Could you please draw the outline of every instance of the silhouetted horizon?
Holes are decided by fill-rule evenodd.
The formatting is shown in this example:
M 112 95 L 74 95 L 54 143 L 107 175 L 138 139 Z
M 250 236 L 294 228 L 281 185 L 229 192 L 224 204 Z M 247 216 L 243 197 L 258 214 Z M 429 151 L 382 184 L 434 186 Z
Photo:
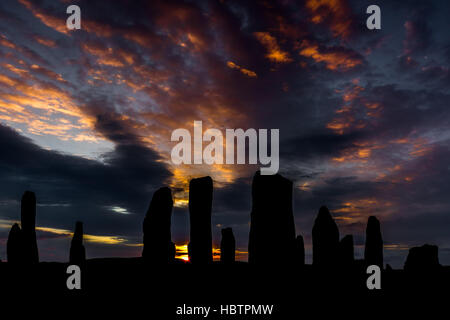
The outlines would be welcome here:
M 252 190 L 253 208 L 249 214 L 250 228 L 248 251 L 250 264 L 261 265 L 281 265 L 301 266 L 305 265 L 305 244 L 301 234 L 295 234 L 294 219 L 292 205 L 292 182 L 278 174 L 265 176 L 258 171 L 254 175 Z M 179 259 L 176 255 L 176 247 L 171 238 L 171 226 L 173 202 L 171 190 L 167 187 L 159 188 L 153 195 L 143 223 L 143 245 L 142 256 L 146 263 L 157 264 L 178 263 L 211 264 L 214 257 L 211 233 L 211 221 L 213 202 L 213 179 L 206 177 L 191 179 L 190 184 L 189 203 L 192 239 L 187 246 L 188 259 Z M 352 268 L 362 263 L 366 266 L 375 264 L 384 270 L 382 229 L 380 222 L 375 216 L 368 216 L 366 232 L 366 242 L 363 259 L 355 259 L 354 252 L 353 235 L 346 235 L 340 239 L 339 229 L 327 207 L 320 206 L 312 231 L 313 266 L 322 269 L 329 267 Z M 22 198 L 21 213 L 21 227 L 16 223 L 12 225 L 7 242 L 8 262 L 17 266 L 39 263 L 35 229 L 36 209 L 36 197 L 33 191 L 25 191 Z M 428 271 L 440 267 L 437 245 L 424 244 L 422 247 L 411 247 L 404 263 L 405 270 Z M 103 258 L 86 259 L 86 252 L 83 243 L 83 223 L 77 220 L 70 248 L 69 263 L 82 265 L 87 260 L 98 260 Z M 222 239 L 220 248 L 214 249 L 220 253 L 220 261 L 228 265 L 236 263 L 236 247 L 232 228 L 222 228 Z M 102 259 L 120 259 L 106 257 Z M 388 269 L 393 269 L 389 264 Z

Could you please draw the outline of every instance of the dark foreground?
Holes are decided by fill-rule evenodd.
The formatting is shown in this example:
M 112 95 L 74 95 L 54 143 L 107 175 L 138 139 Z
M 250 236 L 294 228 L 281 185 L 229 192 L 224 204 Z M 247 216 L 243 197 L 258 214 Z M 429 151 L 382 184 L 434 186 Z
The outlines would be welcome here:
M 212 311 L 206 319 L 298 319 L 297 315 L 314 314 L 318 316 L 332 313 L 335 319 L 362 316 L 360 309 L 373 315 L 393 311 L 410 312 L 415 300 L 421 303 L 444 300 L 448 303 L 450 283 L 450 270 L 447 266 L 433 272 L 409 273 L 402 270 L 383 271 L 381 279 L 382 290 L 367 290 L 365 268 L 356 265 L 347 269 L 333 268 L 318 270 L 309 265 L 303 266 L 276 267 L 272 266 L 260 267 L 243 263 L 224 265 L 217 263 L 207 266 L 202 266 L 180 263 L 163 266 L 154 266 L 146 264 L 139 258 L 127 259 L 98 259 L 88 260 L 82 270 L 82 290 L 68 290 L 66 286 L 68 263 L 40 263 L 34 266 L 20 269 L 7 263 L 0 263 L 0 281 L 3 293 L 3 304 L 9 299 L 16 302 L 31 301 L 40 306 L 47 304 L 60 307 L 64 306 L 73 312 L 81 312 L 116 317 L 124 313 L 129 316 L 143 314 L 146 319 L 202 319 L 203 315 L 177 315 L 177 307 L 210 306 Z M 227 305 L 266 305 L 274 305 L 271 315 L 232 314 L 219 311 Z

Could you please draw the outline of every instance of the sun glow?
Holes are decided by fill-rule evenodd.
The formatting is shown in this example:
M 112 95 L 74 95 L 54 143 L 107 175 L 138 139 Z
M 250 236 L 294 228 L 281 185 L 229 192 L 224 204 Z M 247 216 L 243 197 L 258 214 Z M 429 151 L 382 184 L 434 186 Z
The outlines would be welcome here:
M 188 249 L 188 245 L 187 243 L 179 245 L 175 244 L 176 252 L 176 258 L 186 261 L 189 261 Z

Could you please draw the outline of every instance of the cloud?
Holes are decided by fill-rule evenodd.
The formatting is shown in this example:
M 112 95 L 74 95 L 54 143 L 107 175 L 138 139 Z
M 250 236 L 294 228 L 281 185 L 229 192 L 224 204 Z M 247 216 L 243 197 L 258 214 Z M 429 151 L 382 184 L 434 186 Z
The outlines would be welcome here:
M 422 52 L 429 47 L 430 43 L 431 36 L 431 32 L 427 25 L 426 21 L 422 20 L 418 21 L 406 21 L 404 25 L 405 29 L 406 35 L 405 39 L 403 43 L 404 47 L 404 55 L 410 55 L 414 53 Z
M 70 31 L 66 26 L 65 20 L 61 18 L 58 18 L 48 13 L 44 10 L 37 6 L 34 6 L 31 1 L 25 0 L 18 0 L 23 5 L 29 10 L 30 10 L 32 14 L 44 24 L 48 27 L 53 29 L 58 32 L 63 34 L 68 35 Z
M 313 59 L 317 62 L 324 62 L 327 69 L 335 71 L 347 71 L 363 64 L 363 58 L 357 53 L 351 50 L 341 47 L 327 48 L 319 49 L 319 46 L 304 39 L 300 46 L 299 54 L 302 56 L 308 57 Z
M 305 3 L 305 7 L 309 10 L 311 15 L 310 20 L 315 24 L 319 24 L 323 23 L 327 25 L 331 31 L 334 37 L 339 37 L 343 39 L 347 39 L 353 34 L 353 15 L 347 0 L 307 0 Z
M 265 46 L 267 51 L 266 58 L 274 62 L 286 63 L 294 61 L 289 57 L 289 53 L 286 52 L 281 49 L 278 44 L 276 38 L 271 35 L 267 32 L 256 32 L 255 37 Z
M 245 75 L 247 75 L 249 77 L 257 77 L 257 75 L 256 73 L 252 71 L 241 67 L 242 66 L 237 65 L 233 62 L 232 61 L 228 61 L 227 64 L 228 67 L 232 69 L 236 69 L 238 70 Z

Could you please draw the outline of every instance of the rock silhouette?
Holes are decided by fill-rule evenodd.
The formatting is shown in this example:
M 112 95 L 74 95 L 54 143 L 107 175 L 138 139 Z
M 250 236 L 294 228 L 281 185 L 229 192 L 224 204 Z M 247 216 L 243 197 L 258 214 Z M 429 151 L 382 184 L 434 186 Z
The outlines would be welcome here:
M 77 223 L 76 221 L 75 231 L 71 242 L 70 253 L 69 258 L 70 264 L 81 265 L 85 263 L 86 257 L 85 252 L 85 248 L 83 244 L 83 226 L 82 222 L 78 221 Z
M 354 260 L 354 251 L 353 236 L 351 235 L 346 235 L 346 236 L 342 238 L 339 244 L 339 258 L 341 265 L 345 266 L 349 266 L 353 264 Z
M 305 263 L 305 254 L 304 241 L 302 236 L 300 235 L 299 234 L 296 238 L 296 246 L 297 264 L 302 265 L 306 264 Z
M 248 259 L 249 263 L 268 264 L 283 264 L 295 261 L 295 229 L 292 205 L 292 199 L 293 185 L 291 181 L 278 174 L 274 175 L 261 175 L 258 170 L 253 178 L 252 189 L 252 200 L 251 223 L 248 248 L 249 254 Z
M 7 259 L 9 263 L 19 264 L 23 262 L 23 244 L 22 231 L 16 222 L 12 227 L 9 233 L 7 243 Z
M 380 223 L 375 216 L 369 216 L 366 231 L 366 238 L 365 247 L 364 258 L 366 265 L 377 265 L 381 268 L 383 268 L 383 242 L 381 232 Z
M 326 266 L 335 264 L 338 257 L 339 243 L 339 231 L 337 226 L 327 207 L 323 206 L 319 209 L 319 212 L 315 220 L 312 231 L 313 245 L 313 264 L 317 266 Z
M 438 255 L 438 246 L 426 244 L 420 247 L 414 247 L 410 249 L 404 266 L 404 270 L 409 271 L 414 271 L 429 272 L 438 269 L 440 266 Z
M 159 189 L 154 193 L 143 223 L 143 227 L 144 237 L 143 241 L 144 245 L 142 255 L 146 261 L 151 261 L 157 263 L 165 263 L 173 261 L 175 257 L 175 247 L 171 240 L 171 219 L 173 204 L 172 196 L 170 188 L 164 187 Z
M 225 228 L 221 230 L 221 232 L 222 236 L 220 250 L 221 248 L 221 254 L 220 259 L 222 263 L 231 263 L 235 262 L 235 246 L 236 248 L 235 239 L 233 233 L 232 228 Z
M 176 247 L 174 242 L 173 244 L 172 240 L 169 244 L 169 248 L 168 259 L 169 262 L 173 262 L 175 260 L 176 252 Z
M 34 193 L 30 191 L 26 191 L 22 197 L 21 206 L 21 225 L 22 229 L 23 249 L 23 258 L 25 263 L 38 263 L 39 261 L 38 249 L 37 244 L 35 228 L 36 210 L 36 198 Z
M 190 233 L 189 254 L 191 262 L 203 264 L 212 262 L 212 242 L 211 219 L 211 215 L 213 191 L 213 182 L 210 176 L 190 180 L 189 188 L 189 204 L 190 226 Z

